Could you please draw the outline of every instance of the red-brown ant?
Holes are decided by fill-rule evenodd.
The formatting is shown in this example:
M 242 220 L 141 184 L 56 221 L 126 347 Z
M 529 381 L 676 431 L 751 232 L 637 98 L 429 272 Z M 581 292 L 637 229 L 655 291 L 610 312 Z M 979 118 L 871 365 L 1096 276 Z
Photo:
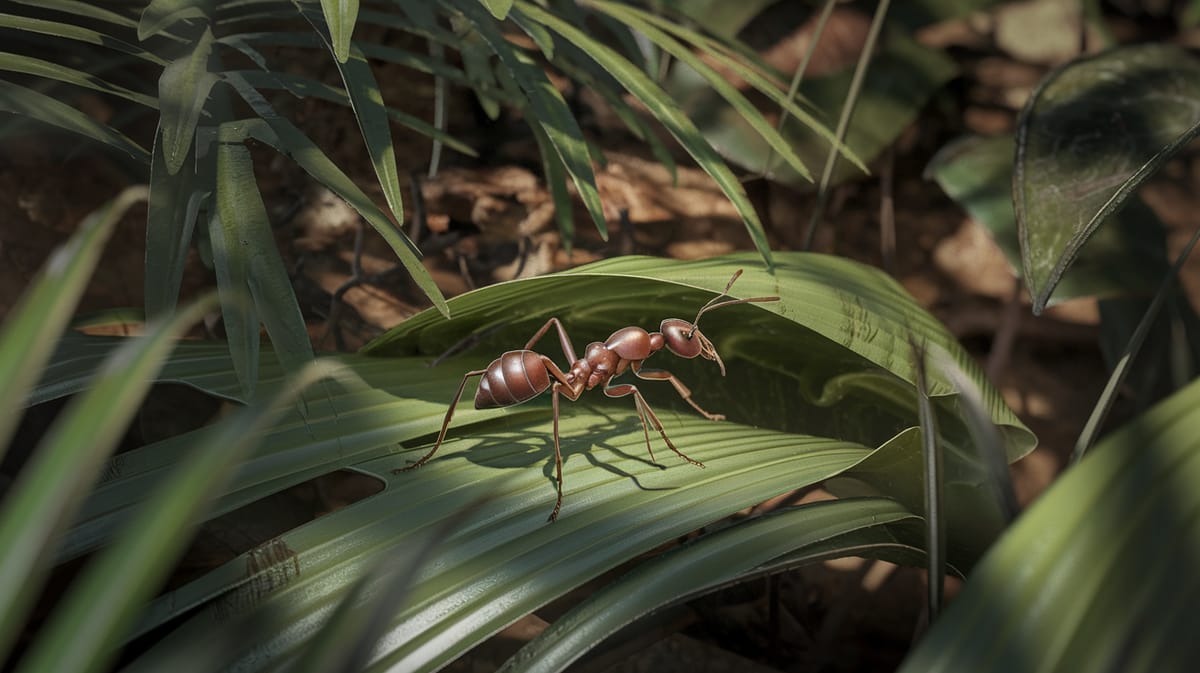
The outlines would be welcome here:
M 483 369 L 466 373 L 447 411 L 434 447 L 412 465 L 392 471 L 396 473 L 419 468 L 434 455 L 444 440 L 455 409 L 470 377 L 482 376 L 475 398 L 475 409 L 486 409 L 513 406 L 533 399 L 548 389 L 552 390 L 553 427 L 557 492 L 556 504 L 548 520 L 555 521 L 562 505 L 562 458 L 559 443 L 559 394 L 575 402 L 585 389 L 590 390 L 602 384 L 605 395 L 613 398 L 633 395 L 644 433 L 647 449 L 653 462 L 647 422 L 648 417 L 669 448 L 686 461 L 701 468 L 705 466 L 681 452 L 667 436 L 661 423 L 636 386 L 631 384 L 610 385 L 611 380 L 629 369 L 640 379 L 668 381 L 688 404 L 709 420 L 723 420 L 724 416 L 707 412 L 691 399 L 691 391 L 677 378 L 667 371 L 642 369 L 643 361 L 664 347 L 679 357 L 690 359 L 700 356 L 717 362 L 724 377 L 725 367 L 714 346 L 698 329 L 698 321 L 705 312 L 725 306 L 745 303 L 779 301 L 779 296 L 723 300 L 742 271 L 737 270 L 722 293 L 703 306 L 691 322 L 673 318 L 662 320 L 659 332 L 650 333 L 640 327 L 630 326 L 616 331 L 604 342 L 593 342 L 587 346 L 583 358 L 577 358 L 567 333 L 557 318 L 550 318 L 534 335 L 522 350 L 506 352 Z M 557 330 L 563 351 L 572 364 L 565 374 L 549 357 L 530 350 L 553 327 Z

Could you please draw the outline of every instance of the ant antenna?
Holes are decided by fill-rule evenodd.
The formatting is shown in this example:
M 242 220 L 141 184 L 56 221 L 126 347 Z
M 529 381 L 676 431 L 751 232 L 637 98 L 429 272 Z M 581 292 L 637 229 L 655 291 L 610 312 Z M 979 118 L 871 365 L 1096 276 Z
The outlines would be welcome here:
M 740 269 L 735 272 L 722 293 L 701 307 L 692 322 L 692 329 L 687 333 L 686 338 L 691 339 L 698 329 L 698 322 L 701 316 L 706 312 L 720 307 L 753 302 L 764 302 L 777 301 L 781 298 L 777 296 L 737 299 L 733 299 L 726 301 L 718 301 L 727 296 L 735 281 L 739 278 L 743 271 Z

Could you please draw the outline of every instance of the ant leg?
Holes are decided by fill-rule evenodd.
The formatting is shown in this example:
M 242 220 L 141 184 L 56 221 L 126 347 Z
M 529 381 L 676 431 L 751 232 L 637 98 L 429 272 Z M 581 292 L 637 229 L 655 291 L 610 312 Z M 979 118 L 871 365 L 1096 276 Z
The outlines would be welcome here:
M 485 374 L 487 369 L 466 372 L 456 393 L 446 413 L 439 435 L 433 448 L 418 460 L 403 468 L 393 469 L 391 473 L 398 473 L 418 468 L 427 462 L 435 453 L 443 442 L 456 407 L 460 400 L 468 381 L 471 377 Z
M 562 384 L 557 382 L 552 386 L 553 433 L 555 456 L 557 498 L 554 508 L 547 520 L 551 522 L 555 522 L 561 509 L 563 497 L 562 485 L 563 481 L 563 462 L 560 448 L 559 421 L 559 390 Z
M 558 333 L 560 340 L 560 344 L 570 364 L 574 364 L 577 360 L 574 349 L 566 332 L 560 321 L 556 317 L 552 317 L 542 326 L 526 344 L 524 350 L 531 350 L 537 341 L 544 336 L 551 326 L 555 327 Z
M 644 410 L 646 414 L 669 448 L 683 459 L 692 464 L 704 468 L 704 464 L 691 458 L 678 449 L 670 440 L 657 416 L 641 394 L 637 387 L 631 384 L 623 384 L 604 388 L 604 393 L 608 396 L 613 398 L 633 395 L 640 410 Z
M 681 398 L 707 419 L 717 421 L 724 420 L 725 416 L 721 414 L 715 414 L 708 412 L 699 406 L 691 397 L 691 391 L 674 375 L 664 370 L 652 369 L 642 369 L 641 363 L 636 362 L 631 365 L 632 372 L 639 378 L 646 380 L 665 380 L 671 383 Z

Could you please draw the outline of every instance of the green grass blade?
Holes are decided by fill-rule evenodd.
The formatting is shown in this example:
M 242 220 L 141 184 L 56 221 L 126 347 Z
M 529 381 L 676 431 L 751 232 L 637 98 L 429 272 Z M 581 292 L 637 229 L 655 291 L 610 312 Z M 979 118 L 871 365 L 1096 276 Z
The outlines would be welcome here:
M 344 370 L 331 361 L 318 361 L 299 371 L 269 403 L 243 408 L 219 424 L 203 440 L 191 446 L 188 453 L 140 507 L 136 515 L 109 547 L 88 567 L 46 625 L 17 670 L 27 673 L 42 671 L 62 673 L 104 671 L 117 652 L 117 646 L 136 617 L 136 611 L 150 598 L 174 565 L 189 540 L 192 526 L 213 496 L 230 477 L 242 457 L 261 439 L 262 433 L 286 411 L 305 388 L 322 378 L 344 374 Z
M 211 4 L 210 0 L 151 0 L 146 6 L 141 15 L 138 25 L 138 39 L 143 41 L 153 36 L 164 32 L 179 22 L 194 19 L 208 19 Z
M 0 543 L 7 552 L 0 560 L 0 653 L 7 656 L 34 598 L 48 572 L 52 544 L 76 512 L 105 459 L 121 437 L 178 335 L 197 321 L 213 302 L 199 302 L 170 321 L 148 329 L 146 337 L 131 340 L 108 360 L 85 393 L 73 400 L 38 446 L 13 487 L 0 514 Z
M 488 10 L 497 21 L 504 21 L 508 16 L 513 4 L 513 0 L 479 0 Z
M 359 10 L 359 0 L 321 0 L 322 13 L 329 31 L 333 54 L 338 62 L 345 63 L 349 60 L 352 43 L 352 36 Z
M 275 113 L 257 91 L 231 73 L 226 73 L 226 79 L 251 106 L 260 117 L 260 122 L 241 122 L 241 132 L 269 145 L 298 163 L 303 169 L 343 199 L 366 219 L 388 243 L 417 285 L 443 315 L 449 315 L 446 301 L 429 272 L 420 261 L 419 252 L 411 241 L 363 191 L 306 136 L 289 121 Z
M 64 23 L 0 13 L 0 28 L 9 28 L 26 33 L 41 34 L 93 45 L 130 55 L 158 66 L 166 65 L 166 61 L 154 54 L 136 45 L 104 33 L 72 23 Z
M 25 55 L 0 52 L 0 70 L 19 73 L 58 81 L 118 97 L 151 109 L 158 109 L 159 104 L 156 98 L 102 79 L 92 73 Z
M 134 141 L 111 127 L 96 121 L 82 112 L 52 97 L 0 79 L 0 111 L 12 113 L 80 135 L 118 150 L 143 163 L 149 163 L 150 155 L 146 150 Z
M 397 223 L 404 222 L 403 202 L 387 110 L 383 102 L 381 92 L 366 58 L 358 47 L 350 44 L 348 56 L 344 62 L 335 58 L 335 64 L 341 76 L 375 172 L 389 207 Z M 314 12 L 310 3 L 305 0 L 293 0 L 296 6 L 313 27 L 330 50 L 334 50 L 322 18 Z
M 297 370 L 314 357 L 303 317 L 273 236 L 266 210 L 259 193 L 249 150 L 241 143 L 222 140 L 217 147 L 217 178 L 215 199 L 224 237 L 224 253 L 233 259 L 232 263 L 245 272 L 245 285 L 232 288 L 248 290 L 259 316 L 283 365 L 290 370 Z M 242 340 L 257 339 L 258 327 L 256 323 L 243 326 L 249 333 Z M 256 374 L 251 371 L 246 373 L 253 378 Z
M 807 179 L 812 180 L 812 174 L 789 144 L 744 95 L 727 80 L 727 76 L 709 66 L 689 48 L 652 24 L 637 13 L 625 10 L 623 6 L 606 3 L 595 3 L 596 7 L 626 23 L 643 34 L 657 46 L 697 72 L 766 141 L 773 151 L 777 153 L 795 170 Z
M 100 257 L 104 245 L 117 223 L 134 203 L 147 198 L 146 187 L 130 187 L 114 199 L 86 217 L 68 243 L 51 254 L 50 259 L 9 314 L 0 337 L 0 380 L 5 381 L 0 393 L 0 447 L 6 448 L 24 407 L 26 395 L 34 384 L 52 353 L 55 341 L 67 325 Z
M 820 559 L 862 553 L 864 540 L 876 543 L 878 531 L 898 522 L 915 521 L 916 516 L 892 500 L 877 498 L 825 501 L 778 512 L 734 525 L 691 541 L 641 565 L 617 581 L 590 595 L 586 600 L 555 621 L 500 668 L 499 673 L 545 673 L 566 670 L 569 665 L 606 638 L 645 614 L 708 592 L 747 575 L 760 566 L 788 554 L 797 565 L 801 554 Z
M 946 570 L 946 537 L 945 498 L 943 486 L 945 478 L 942 450 L 939 444 L 936 414 L 929 396 L 927 370 L 928 364 L 927 347 L 913 339 L 910 343 L 910 350 L 915 362 L 918 414 L 920 425 L 923 469 L 924 515 L 928 581 L 927 607 L 929 620 L 936 619 L 942 608 Z
M 696 127 L 662 89 L 643 72 L 615 51 L 594 39 L 578 28 L 537 6 L 527 2 L 519 2 L 514 9 L 533 21 L 539 22 L 586 51 L 598 64 L 611 74 L 639 99 L 714 180 L 730 200 L 746 224 L 747 230 L 758 251 L 768 265 L 772 265 L 772 253 L 762 224 L 741 183 Z
M 187 52 L 165 66 L 159 81 L 159 97 L 161 108 L 160 124 L 162 136 L 162 150 L 167 171 L 171 175 L 177 173 L 188 156 L 194 143 L 195 130 L 203 107 L 213 86 L 219 78 L 209 69 L 214 38 L 211 28 L 206 27 L 192 43 Z
M 591 163 L 591 158 L 581 130 L 562 96 L 549 80 L 545 73 L 530 57 L 507 40 L 494 24 L 494 20 L 480 12 L 474 0 L 463 0 L 458 4 L 468 19 L 494 52 L 528 99 L 531 115 L 541 127 L 562 161 L 602 238 L 607 239 L 607 226 Z
M 150 169 L 150 189 L 146 231 L 146 244 L 144 294 L 146 316 L 157 316 L 171 313 L 176 305 L 189 249 L 200 208 L 208 193 L 207 186 L 198 179 L 194 155 L 189 154 L 175 174 L 168 173 L 162 151 L 162 127 L 159 128 Z

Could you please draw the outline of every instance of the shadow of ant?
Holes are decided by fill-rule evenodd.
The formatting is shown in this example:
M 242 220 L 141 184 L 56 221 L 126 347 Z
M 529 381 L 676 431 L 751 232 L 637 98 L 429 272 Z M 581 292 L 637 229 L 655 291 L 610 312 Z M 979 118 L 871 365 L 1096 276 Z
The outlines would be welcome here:
M 458 438 L 448 437 L 441 454 L 430 460 L 434 462 L 465 458 L 480 466 L 504 469 L 511 468 L 529 468 L 544 457 L 543 474 L 553 487 L 555 483 L 554 439 L 551 432 L 521 431 L 522 436 L 514 436 L 511 431 L 506 433 L 470 432 L 468 424 Z M 622 459 L 665 470 L 668 466 L 655 461 L 652 456 L 628 451 L 613 442 L 614 438 L 635 435 L 641 440 L 643 436 L 641 421 L 637 417 L 617 419 L 595 405 L 580 405 L 586 408 L 580 412 L 598 416 L 604 420 L 589 424 L 582 432 L 560 433 L 560 449 L 563 461 L 564 482 L 567 478 L 571 456 L 582 455 L 592 465 L 618 477 L 631 480 L 638 489 L 645 491 L 666 491 L 675 487 L 652 487 L 644 484 L 637 473 L 629 471 L 599 457 L 597 449 L 607 450 Z M 532 414 L 515 414 L 474 425 L 493 426 L 497 424 L 510 425 L 518 419 L 529 418 Z M 403 444 L 407 448 L 427 447 L 435 433 Z M 456 451 L 450 450 L 455 440 L 475 440 L 470 446 Z M 670 451 L 652 429 L 650 433 L 651 450 L 657 440 L 663 450 Z M 637 446 L 644 446 L 643 441 L 638 441 Z

